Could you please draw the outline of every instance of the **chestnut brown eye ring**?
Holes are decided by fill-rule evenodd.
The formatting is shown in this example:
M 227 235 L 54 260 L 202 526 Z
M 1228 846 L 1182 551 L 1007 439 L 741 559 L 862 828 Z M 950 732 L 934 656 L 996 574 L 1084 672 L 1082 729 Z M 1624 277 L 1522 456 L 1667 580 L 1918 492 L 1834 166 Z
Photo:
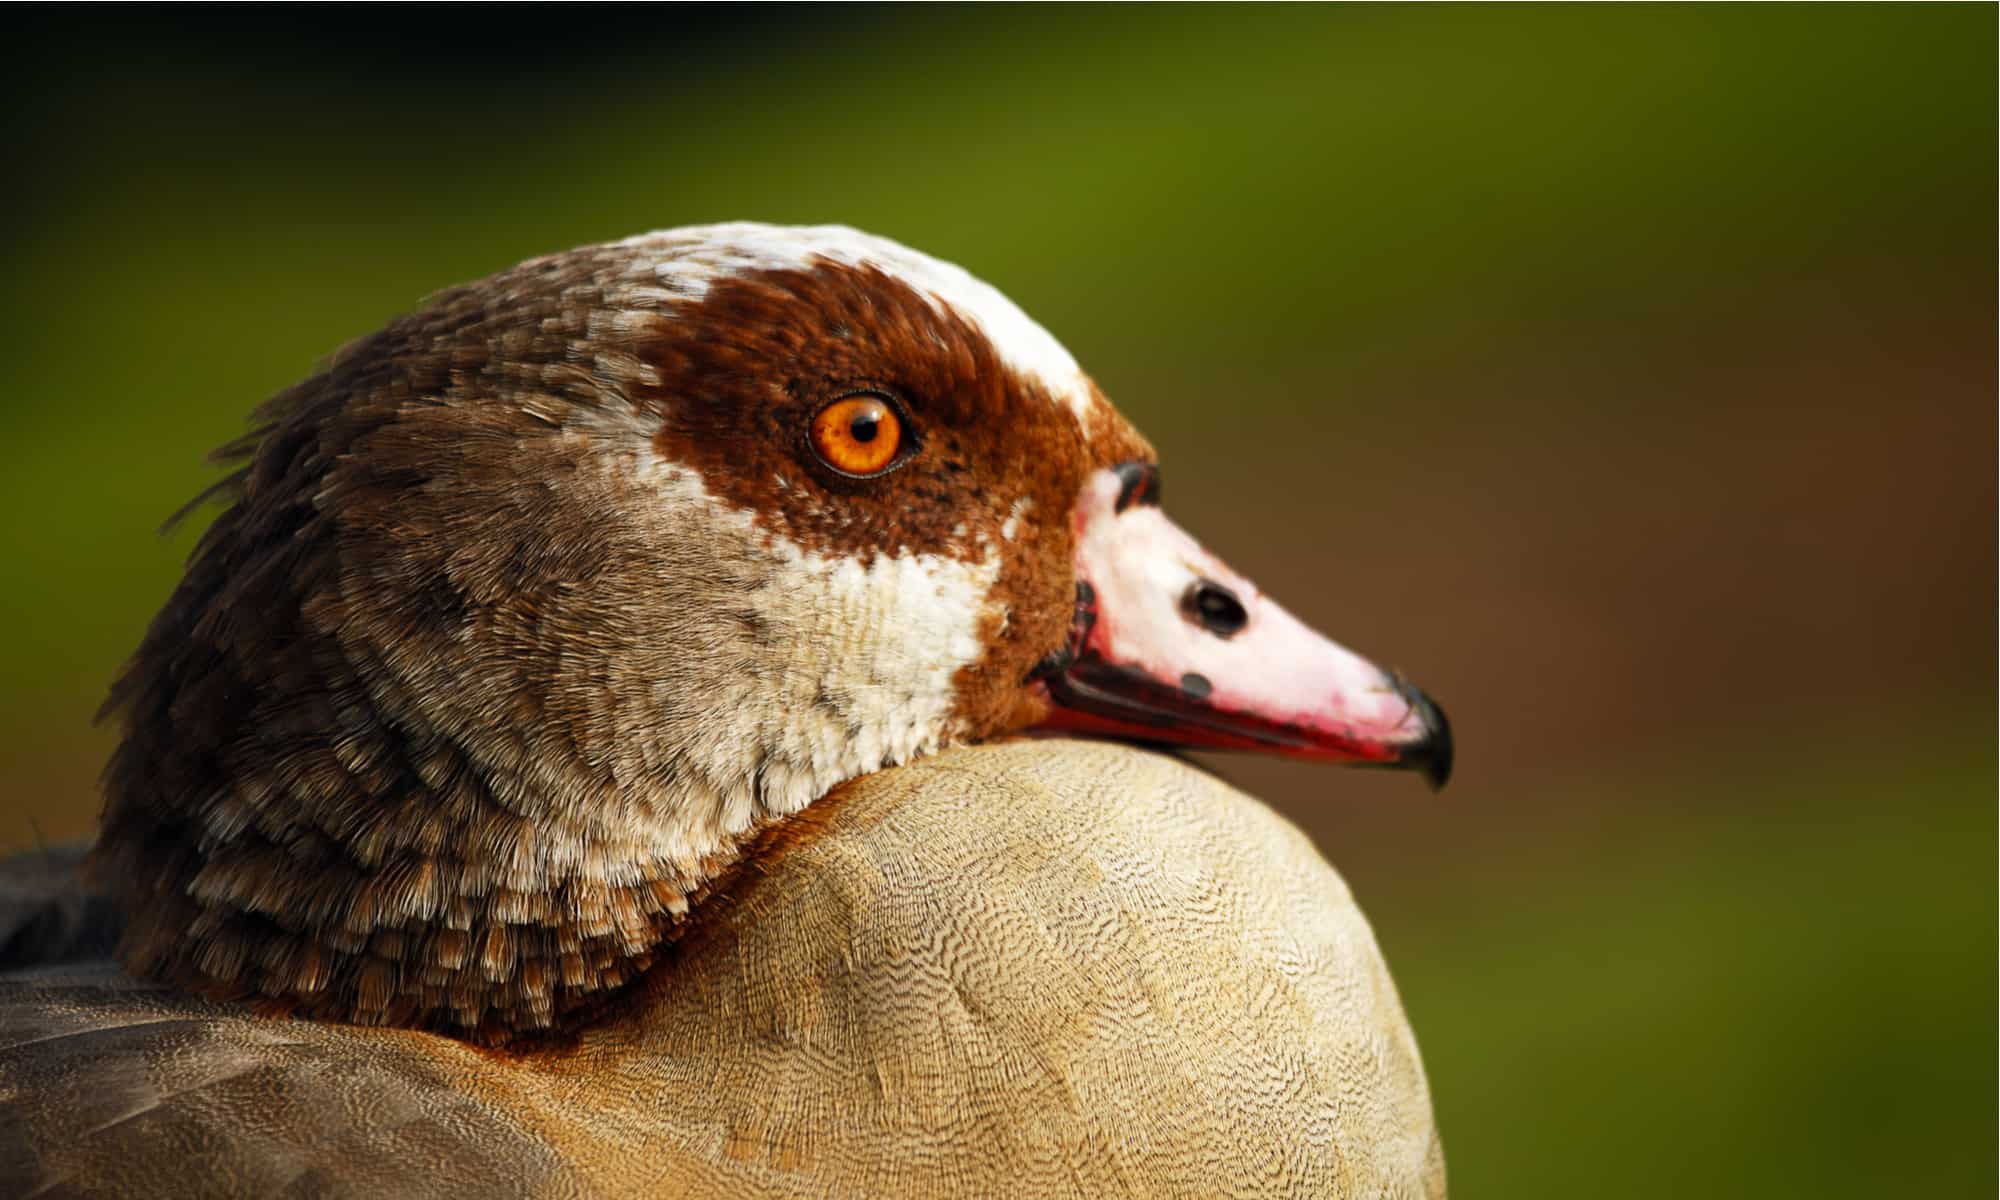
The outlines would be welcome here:
M 811 446 L 824 464 L 842 475 L 864 478 L 881 474 L 898 464 L 904 438 L 902 422 L 893 406 L 884 397 L 871 393 L 857 393 L 837 398 L 819 411 L 811 426 Z

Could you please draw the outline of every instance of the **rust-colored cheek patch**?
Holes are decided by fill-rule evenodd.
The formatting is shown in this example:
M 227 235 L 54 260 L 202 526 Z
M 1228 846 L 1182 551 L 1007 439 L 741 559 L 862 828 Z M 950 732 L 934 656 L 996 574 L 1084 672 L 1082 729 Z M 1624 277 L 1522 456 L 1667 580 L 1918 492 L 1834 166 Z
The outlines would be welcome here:
M 1094 390 L 1087 438 L 1068 400 L 1009 367 L 977 326 L 877 267 L 822 263 L 809 269 L 760 272 L 717 282 L 701 301 L 662 318 L 637 349 L 659 380 L 633 398 L 660 416 L 654 447 L 663 459 L 695 470 L 717 501 L 745 512 L 806 550 L 870 561 L 878 554 L 928 554 L 973 563 L 998 553 L 1002 564 L 981 634 L 987 652 L 960 673 L 958 726 L 975 737 L 1020 725 L 1023 682 L 1032 665 L 1065 637 L 1073 592 L 1069 512 L 1087 474 L 1101 466 L 1152 456 L 1152 450 Z M 904 450 L 898 465 L 870 479 L 830 469 L 813 444 L 814 419 L 831 404 L 859 392 L 885 397 L 895 411 Z

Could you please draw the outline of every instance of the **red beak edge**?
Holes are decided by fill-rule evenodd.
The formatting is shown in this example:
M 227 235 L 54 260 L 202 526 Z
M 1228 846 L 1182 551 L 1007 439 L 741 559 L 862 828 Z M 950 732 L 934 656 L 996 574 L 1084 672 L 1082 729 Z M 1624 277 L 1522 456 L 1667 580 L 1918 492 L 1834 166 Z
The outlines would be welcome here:
M 1147 463 L 1128 463 L 1093 474 L 1075 507 L 1077 608 L 1069 645 L 1039 666 L 1032 678 L 1045 688 L 1054 708 L 1038 728 L 1199 747 L 1257 751 L 1318 760 L 1420 770 L 1435 790 L 1450 778 L 1453 750 L 1449 724 L 1441 709 L 1397 673 L 1383 670 L 1310 629 L 1209 553 L 1160 511 L 1157 467 Z

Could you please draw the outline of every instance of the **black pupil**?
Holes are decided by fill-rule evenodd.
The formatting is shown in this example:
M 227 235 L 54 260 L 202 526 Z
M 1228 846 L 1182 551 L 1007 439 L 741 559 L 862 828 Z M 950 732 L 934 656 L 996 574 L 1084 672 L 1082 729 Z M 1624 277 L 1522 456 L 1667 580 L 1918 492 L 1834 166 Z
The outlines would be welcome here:
M 1204 629 L 1220 637 L 1227 638 L 1240 631 L 1247 622 L 1247 613 L 1239 600 L 1228 588 L 1208 580 L 1201 580 L 1191 587 L 1184 600 L 1184 606 L 1190 617 Z
M 879 414 L 869 412 L 855 417 L 850 424 L 850 435 L 858 442 L 866 443 L 874 440 L 879 430 L 880 423 Z

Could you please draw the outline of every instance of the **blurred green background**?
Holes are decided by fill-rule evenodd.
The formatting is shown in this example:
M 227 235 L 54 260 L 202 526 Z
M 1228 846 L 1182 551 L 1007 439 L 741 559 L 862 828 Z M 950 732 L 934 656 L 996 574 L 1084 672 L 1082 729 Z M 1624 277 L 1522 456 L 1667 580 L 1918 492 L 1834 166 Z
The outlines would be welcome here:
M 88 833 L 107 736 L 89 718 L 115 668 L 169 588 L 195 530 L 157 537 L 158 522 L 211 478 L 201 455 L 237 432 L 250 405 L 430 291 L 538 253 L 675 224 L 737 218 L 854 223 L 965 264 L 1007 291 L 1067 343 L 1164 453 L 1170 507 L 1214 547 L 1334 637 L 1404 669 L 1450 708 L 1462 744 L 1458 782 L 1435 798 L 1410 779 L 1230 759 L 1219 765 L 1309 828 L 1373 915 L 1424 1048 L 1459 1196 L 1993 1196 L 1996 1164 L 1995 453 L 1995 8 L 1908 6 L 727 10 L 379 10 L 231 19 L 100 11 L 73 25 L 14 19 L 0 447 L 0 620 L 17 632 L 0 681 L 0 839 L 16 847 Z

